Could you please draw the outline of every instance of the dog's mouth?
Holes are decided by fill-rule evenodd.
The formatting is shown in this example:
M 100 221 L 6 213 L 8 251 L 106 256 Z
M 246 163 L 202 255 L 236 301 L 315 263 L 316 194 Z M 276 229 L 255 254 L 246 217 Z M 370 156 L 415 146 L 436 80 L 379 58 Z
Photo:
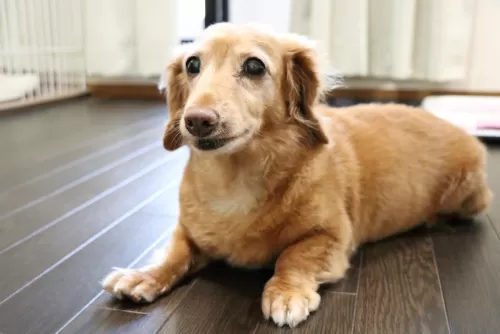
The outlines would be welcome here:
M 200 138 L 196 140 L 196 147 L 201 150 L 206 151 L 215 150 L 222 147 L 227 143 L 232 140 L 234 139 L 230 138 L 214 138 L 208 139 L 204 138 Z
M 216 150 L 235 140 L 236 140 L 245 136 L 250 132 L 249 128 L 242 133 L 236 136 L 229 137 L 223 138 L 216 137 L 212 138 L 197 138 L 195 142 L 195 145 L 197 149 L 204 151 L 211 151 Z

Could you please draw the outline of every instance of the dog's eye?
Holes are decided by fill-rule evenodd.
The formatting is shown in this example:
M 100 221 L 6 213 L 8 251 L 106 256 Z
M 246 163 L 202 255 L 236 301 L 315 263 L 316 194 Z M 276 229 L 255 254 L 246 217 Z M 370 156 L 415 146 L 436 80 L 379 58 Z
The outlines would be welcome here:
M 266 68 L 264 64 L 260 59 L 252 57 L 252 58 L 247 59 L 243 65 L 243 70 L 244 74 L 251 76 L 261 76 L 265 74 L 266 72 Z
M 200 57 L 192 56 L 186 61 L 186 69 L 189 74 L 194 74 L 192 75 L 199 74 L 200 72 L 201 66 L 201 62 L 199 58 Z

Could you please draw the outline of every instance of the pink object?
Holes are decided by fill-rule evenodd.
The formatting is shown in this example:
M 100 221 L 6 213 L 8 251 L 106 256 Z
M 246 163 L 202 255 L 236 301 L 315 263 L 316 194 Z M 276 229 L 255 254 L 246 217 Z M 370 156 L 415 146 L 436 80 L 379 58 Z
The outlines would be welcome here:
M 487 120 L 481 120 L 477 123 L 476 128 L 479 129 L 489 129 L 500 130 L 500 119 L 493 119 L 495 120 L 491 120 L 485 121 Z
M 428 111 L 464 129 L 472 134 L 479 136 L 496 137 L 500 137 L 500 97 L 474 96 L 456 96 L 450 95 L 448 96 L 432 96 L 425 98 L 421 106 Z

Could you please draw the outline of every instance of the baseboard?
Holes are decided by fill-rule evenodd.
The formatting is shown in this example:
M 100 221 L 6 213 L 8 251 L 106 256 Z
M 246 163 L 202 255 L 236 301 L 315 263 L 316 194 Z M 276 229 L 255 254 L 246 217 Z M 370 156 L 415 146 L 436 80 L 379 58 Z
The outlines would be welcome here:
M 358 88 L 344 88 L 337 89 L 329 93 L 328 97 L 333 99 L 338 98 L 343 98 L 359 100 L 378 101 L 388 100 L 389 101 L 419 101 L 428 96 L 435 95 L 457 95 L 480 96 L 500 96 L 500 91 L 472 91 L 450 90 L 423 90 L 411 89 L 391 90 L 368 88 L 370 89 Z M 151 82 L 144 83 L 124 82 L 110 82 L 94 82 L 88 84 L 88 90 L 92 96 L 101 98 L 118 99 L 134 99 L 157 100 L 165 100 L 165 94 L 160 92 L 156 84 Z
M 0 103 L 0 114 L 4 115 L 13 112 L 26 111 L 31 109 L 35 110 L 41 106 L 46 105 L 55 105 L 82 98 L 88 97 L 88 92 L 84 91 L 72 93 L 65 94 L 61 94 L 57 96 L 49 96 L 41 98 L 30 100 L 23 100 L 15 101 L 4 103 Z
M 423 89 L 384 89 L 368 88 L 370 89 L 362 88 L 343 88 L 341 89 L 335 90 L 329 93 L 329 97 L 334 98 L 344 98 L 364 100 L 380 100 L 403 101 L 419 101 L 428 96 L 441 95 L 451 95 L 474 96 L 500 96 L 500 91 L 471 91 L 459 90 L 431 89 L 427 90 Z
M 105 83 L 91 83 L 87 84 L 87 89 L 91 95 L 91 96 L 104 99 L 130 99 L 153 100 L 165 100 L 165 94 L 161 92 L 156 84 L 150 83 L 141 83 L 137 84 L 133 83 L 116 83 L 109 82 Z

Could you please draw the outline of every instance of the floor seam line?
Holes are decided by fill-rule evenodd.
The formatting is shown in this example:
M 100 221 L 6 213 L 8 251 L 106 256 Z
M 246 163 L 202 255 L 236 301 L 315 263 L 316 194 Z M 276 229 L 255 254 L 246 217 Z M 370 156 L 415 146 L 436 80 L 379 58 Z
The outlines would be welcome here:
M 93 308 L 103 310 L 113 311 L 127 313 L 139 315 L 150 315 L 150 313 L 135 311 L 109 307 L 99 306 L 97 306 L 93 307 L 89 305 L 87 308 Z
M 366 250 L 365 249 L 361 249 L 360 259 L 359 262 L 360 262 L 358 272 L 358 280 L 357 284 L 354 304 L 354 308 L 352 318 L 351 330 L 350 333 L 353 334 L 354 332 L 356 320 L 357 312 L 357 308 L 359 296 L 359 290 L 361 279 L 361 274 L 363 269 L 364 263 L 364 255 Z
M 430 241 L 431 245 L 431 251 L 435 270 L 436 270 L 437 279 L 440 292 L 441 300 L 442 300 L 445 313 L 445 317 L 448 331 L 448 333 L 452 333 L 451 328 L 451 327 L 448 315 L 448 310 L 445 298 L 439 271 L 439 266 L 438 268 L 434 242 L 433 237 L 429 235 L 428 237 Z
M 343 295 L 352 296 L 356 296 L 357 294 L 356 292 L 352 292 L 336 291 L 325 291 L 326 294 L 332 294 Z
M 497 229 L 494 223 L 492 218 L 491 218 L 489 214 L 486 214 L 487 220 L 489 221 L 490 225 L 495 233 L 495 234 L 497 238 L 499 242 L 500 240 L 500 233 Z

